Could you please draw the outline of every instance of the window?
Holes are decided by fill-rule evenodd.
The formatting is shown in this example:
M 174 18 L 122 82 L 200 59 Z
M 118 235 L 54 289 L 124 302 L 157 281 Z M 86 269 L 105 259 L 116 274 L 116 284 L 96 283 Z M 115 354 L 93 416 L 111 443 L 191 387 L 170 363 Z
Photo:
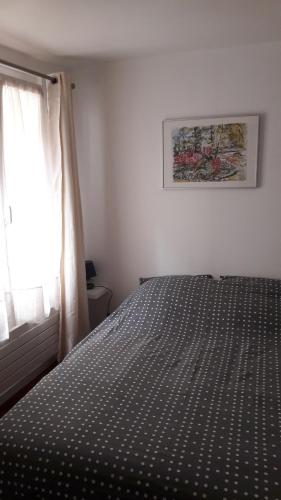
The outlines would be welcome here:
M 57 205 L 55 179 L 51 178 L 48 166 L 44 94 L 40 86 L 0 77 L 0 93 L 1 129 L 0 146 L 0 341 L 9 338 L 9 331 L 25 322 L 40 322 L 49 316 L 53 310 L 58 308 L 58 284 L 60 247 L 59 242 L 59 218 L 56 213 Z

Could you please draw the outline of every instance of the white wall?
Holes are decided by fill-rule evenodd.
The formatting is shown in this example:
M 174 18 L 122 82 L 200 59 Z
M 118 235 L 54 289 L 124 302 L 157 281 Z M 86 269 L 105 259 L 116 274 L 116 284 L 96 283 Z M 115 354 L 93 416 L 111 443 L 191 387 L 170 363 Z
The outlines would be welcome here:
M 98 265 L 98 278 L 113 287 L 117 303 L 136 287 L 139 276 L 185 273 L 210 273 L 216 276 L 223 273 L 264 276 L 281 277 L 281 164 L 280 153 L 281 131 L 281 44 L 266 44 L 229 49 L 178 53 L 169 55 L 112 62 L 85 72 L 74 72 L 78 86 L 76 92 L 77 131 L 87 256 L 95 259 Z M 161 123 L 164 118 L 222 115 L 260 114 L 259 188 L 255 189 L 195 190 L 162 190 L 162 134 Z
M 107 250 L 107 239 L 108 231 L 106 199 L 108 187 L 106 181 L 106 162 L 105 158 L 106 140 L 104 91 L 102 66 L 94 65 L 92 69 L 86 70 L 80 68 L 72 71 L 71 76 L 76 85 L 73 95 L 75 118 L 75 124 L 79 171 L 79 177 L 83 217 L 86 259 L 94 259 L 99 278 L 104 282 L 108 268 L 105 254 Z
M 0 58 L 9 62 L 30 68 L 40 72 L 47 73 L 54 71 L 61 70 L 61 66 L 45 61 L 40 60 L 18 51 L 0 45 Z M 0 69 L 1 71 L 1 66 Z

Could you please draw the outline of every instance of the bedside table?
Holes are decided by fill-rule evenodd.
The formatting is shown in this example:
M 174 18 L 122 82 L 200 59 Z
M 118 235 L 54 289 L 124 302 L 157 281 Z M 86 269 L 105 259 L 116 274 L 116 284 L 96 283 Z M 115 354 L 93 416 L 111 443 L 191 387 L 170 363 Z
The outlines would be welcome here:
M 109 307 L 110 301 L 112 294 L 109 289 L 105 288 L 101 286 L 97 286 L 92 289 L 87 290 L 88 301 L 89 317 L 90 327 L 92 331 L 95 328 L 106 318 L 109 311 Z

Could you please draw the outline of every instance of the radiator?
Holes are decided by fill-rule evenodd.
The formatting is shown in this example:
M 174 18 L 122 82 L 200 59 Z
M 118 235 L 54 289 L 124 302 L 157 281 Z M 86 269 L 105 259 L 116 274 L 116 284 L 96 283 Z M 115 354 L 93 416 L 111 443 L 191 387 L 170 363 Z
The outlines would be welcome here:
M 39 325 L 33 325 L 27 331 L 23 332 L 21 327 L 12 333 L 9 340 L 0 345 L 0 405 L 12 397 L 21 389 L 52 364 L 56 360 L 58 348 L 59 315 L 55 314 L 50 318 Z

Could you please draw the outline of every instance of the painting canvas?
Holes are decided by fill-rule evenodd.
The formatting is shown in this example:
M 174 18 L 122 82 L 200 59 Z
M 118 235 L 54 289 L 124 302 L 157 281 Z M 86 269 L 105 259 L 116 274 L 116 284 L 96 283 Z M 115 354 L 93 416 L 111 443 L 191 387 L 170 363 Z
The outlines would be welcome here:
M 242 116 L 240 117 L 223 117 L 219 118 L 166 120 L 163 127 L 164 135 L 164 187 L 182 188 L 191 187 L 256 187 L 257 153 L 258 127 L 258 116 Z

